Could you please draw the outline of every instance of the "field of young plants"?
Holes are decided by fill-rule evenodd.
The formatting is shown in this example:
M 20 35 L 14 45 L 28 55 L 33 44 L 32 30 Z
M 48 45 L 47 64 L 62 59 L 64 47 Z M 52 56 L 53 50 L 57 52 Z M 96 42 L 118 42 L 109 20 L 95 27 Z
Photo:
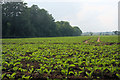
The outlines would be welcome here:
M 60 37 L 40 38 L 28 38 L 8 39 L 2 39 L 2 80 L 24 80 L 22 79 L 31 80 L 48 80 L 52 79 L 71 80 L 77 80 L 75 79 L 82 80 L 88 80 L 92 79 L 99 80 L 119 80 L 120 78 L 120 43 L 118 40 L 118 36 L 81 36 L 77 37 Z

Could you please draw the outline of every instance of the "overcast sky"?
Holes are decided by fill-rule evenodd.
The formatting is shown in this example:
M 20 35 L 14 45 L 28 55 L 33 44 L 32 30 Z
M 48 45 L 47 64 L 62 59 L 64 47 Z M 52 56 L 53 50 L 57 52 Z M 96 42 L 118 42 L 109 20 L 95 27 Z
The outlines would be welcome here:
M 52 13 L 52 15 L 56 21 L 66 21 L 71 22 L 69 23 L 73 26 L 77 26 L 84 32 L 98 32 L 111 31 L 118 30 L 118 1 L 120 0 L 24 0 L 24 2 L 28 3 L 28 6 L 30 6 L 34 4 L 35 4 L 39 6 L 39 8 L 43 8 L 47 10 L 51 15 Z

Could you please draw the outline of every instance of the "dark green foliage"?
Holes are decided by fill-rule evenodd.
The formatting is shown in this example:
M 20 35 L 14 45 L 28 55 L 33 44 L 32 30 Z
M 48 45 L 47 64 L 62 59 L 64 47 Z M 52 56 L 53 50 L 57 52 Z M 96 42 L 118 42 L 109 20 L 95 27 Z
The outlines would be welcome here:
M 40 9 L 37 5 L 33 5 L 30 7 L 28 7 L 26 3 L 20 2 L 8 2 L 3 4 L 2 5 L 2 27 L 3 25 L 2 32 L 2 37 L 44 37 L 61 36 L 80 36 L 82 32 L 81 31 L 78 27 L 73 27 L 69 24 L 70 23 L 65 21 L 61 21 L 59 22 L 60 21 L 55 22 L 55 21 L 51 14 L 50 14 L 44 9 Z
M 73 36 L 80 36 L 82 33 L 82 31 L 76 26 L 74 27 L 73 28 Z
M 113 31 L 115 35 L 120 35 L 120 31 Z
M 70 22 L 64 21 L 57 21 L 56 23 L 58 30 L 58 35 L 61 36 L 79 36 L 83 33 L 82 32 L 77 26 L 73 27 L 68 23 Z

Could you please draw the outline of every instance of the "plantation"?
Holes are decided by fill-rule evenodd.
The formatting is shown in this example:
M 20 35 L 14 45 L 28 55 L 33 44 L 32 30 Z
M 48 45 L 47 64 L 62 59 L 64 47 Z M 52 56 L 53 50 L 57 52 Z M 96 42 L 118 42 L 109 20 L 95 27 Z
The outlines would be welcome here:
M 118 42 L 118 36 L 100 36 L 100 42 L 97 42 L 99 36 L 81 36 L 77 37 L 61 37 L 41 38 L 28 38 L 8 39 L 2 39 L 2 80 L 17 80 L 26 79 L 35 80 L 40 79 L 38 80 L 55 79 L 59 79 L 72 80 L 76 79 L 87 80 L 93 79 L 112 80 L 119 80 L 120 78 L 120 50 L 119 46 L 120 42 Z

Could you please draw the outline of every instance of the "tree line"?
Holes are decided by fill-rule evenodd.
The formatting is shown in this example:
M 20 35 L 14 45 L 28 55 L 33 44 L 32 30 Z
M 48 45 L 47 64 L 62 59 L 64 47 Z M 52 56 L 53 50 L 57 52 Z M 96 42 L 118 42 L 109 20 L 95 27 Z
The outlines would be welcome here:
M 21 2 L 6 2 L 8 3 L 3 3 L 2 6 L 2 36 L 3 38 L 8 37 L 16 38 L 17 37 L 48 37 L 65 36 L 79 36 L 83 33 L 82 32 L 79 28 L 80 27 L 74 26 L 74 27 L 70 25 L 70 23 L 66 21 L 55 21 L 55 20 L 52 15 L 53 14 L 49 14 L 45 9 L 40 9 L 37 5 L 33 5 L 30 7 L 27 6 L 27 3 Z

